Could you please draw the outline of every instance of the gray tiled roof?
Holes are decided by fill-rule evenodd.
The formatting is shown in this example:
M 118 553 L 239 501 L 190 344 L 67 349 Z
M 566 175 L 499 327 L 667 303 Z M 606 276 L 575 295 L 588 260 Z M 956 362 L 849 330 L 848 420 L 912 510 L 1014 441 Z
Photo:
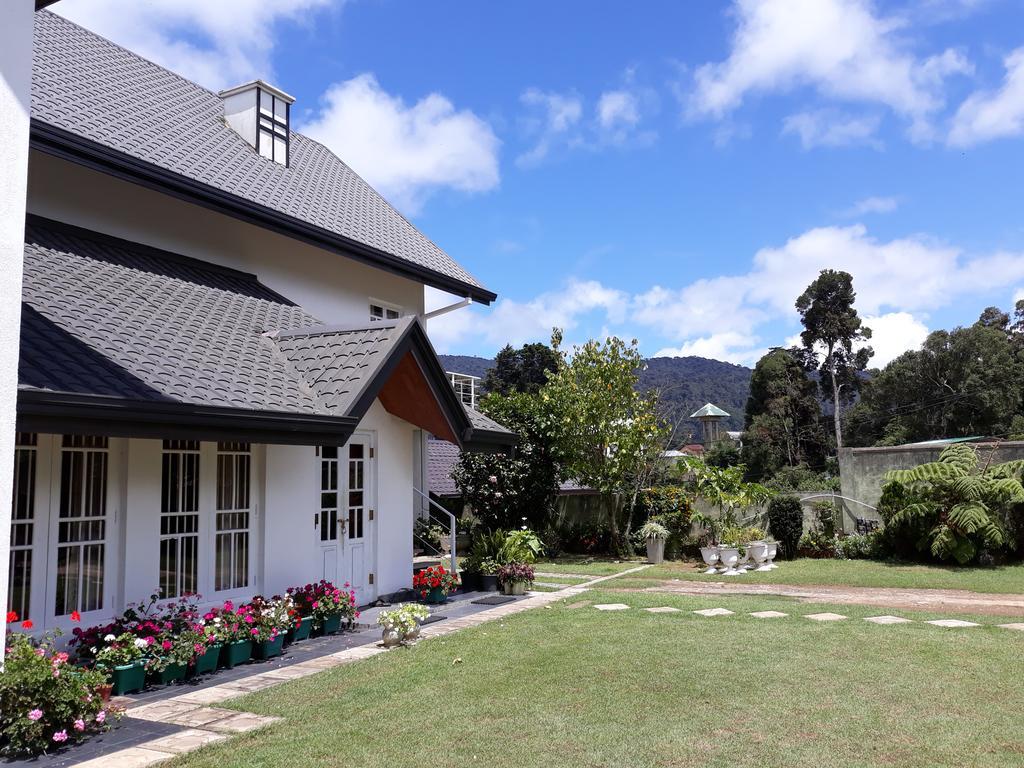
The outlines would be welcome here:
M 464 284 L 482 289 L 478 281 L 404 218 L 346 164 L 321 144 L 292 131 L 289 168 L 262 157 L 224 121 L 220 96 L 50 12 L 36 13 L 32 105 L 32 119 L 60 128 L 163 169 L 278 212 Z
M 509 435 L 513 435 L 515 433 L 481 413 L 467 406 L 464 406 L 471 423 L 474 429 L 484 431 Z
M 430 439 L 427 443 L 428 454 L 427 469 L 428 488 L 429 492 L 442 497 L 458 496 L 459 492 L 451 475 L 460 454 L 459 448 L 453 444 L 445 441 Z
M 360 396 L 377 383 L 392 353 L 418 322 L 415 317 L 358 328 L 325 327 L 318 319 L 260 283 L 255 276 L 30 215 L 26 227 L 22 335 L 20 350 L 19 389 L 64 393 L 319 416 L 359 416 Z M 508 433 L 503 427 L 479 413 L 465 409 L 474 431 Z

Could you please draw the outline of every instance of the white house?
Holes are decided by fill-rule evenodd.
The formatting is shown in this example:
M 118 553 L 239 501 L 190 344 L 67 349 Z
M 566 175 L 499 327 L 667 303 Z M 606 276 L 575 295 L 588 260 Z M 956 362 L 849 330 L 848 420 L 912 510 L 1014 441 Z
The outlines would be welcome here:
M 437 359 L 422 326 L 424 285 L 487 304 L 496 297 L 397 212 L 330 150 L 291 129 L 292 97 L 261 80 L 215 94 L 44 9 L 35 13 L 13 500 L 7 606 L 41 628 L 66 627 L 73 610 L 87 623 L 108 618 L 159 587 L 167 597 L 196 591 L 210 601 L 274 593 L 319 578 L 352 583 L 362 604 L 411 585 L 413 518 L 424 476 L 427 433 L 469 450 L 510 443 L 512 434 L 462 404 Z

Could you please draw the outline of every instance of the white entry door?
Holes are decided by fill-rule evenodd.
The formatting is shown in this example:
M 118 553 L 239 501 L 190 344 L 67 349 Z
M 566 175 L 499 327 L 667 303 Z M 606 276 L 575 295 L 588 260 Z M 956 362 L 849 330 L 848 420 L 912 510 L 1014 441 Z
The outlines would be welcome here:
M 342 448 L 320 447 L 320 511 L 317 516 L 316 525 L 321 561 L 322 577 L 340 586 L 347 582 L 356 593 L 357 601 L 361 606 L 376 599 L 375 573 L 376 569 L 374 540 L 375 510 L 375 492 L 372 437 L 367 434 L 355 434 Z

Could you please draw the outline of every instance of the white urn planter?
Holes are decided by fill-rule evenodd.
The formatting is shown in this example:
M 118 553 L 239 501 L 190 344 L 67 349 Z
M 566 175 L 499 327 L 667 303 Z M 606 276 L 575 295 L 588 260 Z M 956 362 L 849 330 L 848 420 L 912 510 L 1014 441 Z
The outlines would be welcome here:
M 658 537 L 648 537 L 646 540 L 646 545 L 648 562 L 655 564 L 660 564 L 664 562 L 665 539 Z
M 736 567 L 739 561 L 739 551 L 737 547 L 731 547 L 723 546 L 719 548 L 719 558 L 725 569 L 721 575 L 734 576 L 742 574 Z
M 774 541 L 769 541 L 767 544 L 767 561 L 764 567 L 765 570 L 773 570 L 779 567 L 773 562 L 778 550 L 778 543 Z
M 701 547 L 700 551 L 702 558 L 707 566 L 710 566 L 703 572 L 706 574 L 713 574 L 717 573 L 716 565 L 719 561 L 719 554 L 717 546 L 710 546 L 706 547 Z
M 382 644 L 387 648 L 398 646 L 402 641 L 402 634 L 396 629 L 384 629 L 382 632 Z
M 760 571 L 770 570 L 765 564 L 767 559 L 768 547 L 767 543 L 762 541 L 752 542 L 747 545 L 747 552 L 756 565 L 755 570 Z
M 413 628 L 405 632 L 402 638 L 403 643 L 413 641 L 419 638 L 421 630 L 421 626 L 419 622 L 416 622 Z

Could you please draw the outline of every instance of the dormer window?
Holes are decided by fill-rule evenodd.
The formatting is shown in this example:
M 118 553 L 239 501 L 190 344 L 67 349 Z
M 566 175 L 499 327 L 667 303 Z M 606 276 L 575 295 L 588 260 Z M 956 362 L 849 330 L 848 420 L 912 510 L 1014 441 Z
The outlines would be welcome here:
M 223 101 L 226 123 L 238 133 L 262 156 L 285 167 L 289 164 L 290 142 L 290 107 L 294 100 L 290 95 L 260 80 L 256 80 L 219 93 Z
M 400 307 L 376 300 L 371 299 L 369 306 L 370 322 L 379 322 L 396 320 L 402 317 L 403 313 Z
M 268 91 L 261 88 L 257 88 L 259 96 L 259 124 L 257 135 L 256 149 L 262 156 L 284 165 L 288 165 L 289 133 L 289 121 L 290 103 Z

